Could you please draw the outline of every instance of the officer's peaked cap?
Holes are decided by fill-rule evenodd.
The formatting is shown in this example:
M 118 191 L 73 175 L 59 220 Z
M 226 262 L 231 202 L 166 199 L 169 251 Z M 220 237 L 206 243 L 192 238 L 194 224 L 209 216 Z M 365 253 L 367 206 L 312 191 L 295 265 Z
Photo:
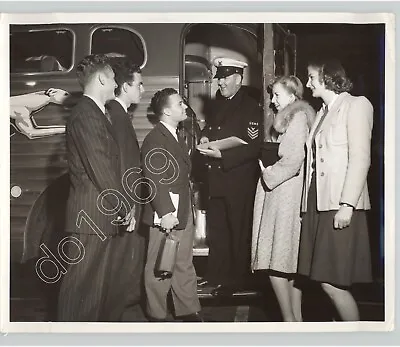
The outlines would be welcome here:
M 214 59 L 213 63 L 217 68 L 216 74 L 215 74 L 214 78 L 224 78 L 236 73 L 243 75 L 243 69 L 248 66 L 248 64 L 244 62 L 237 60 L 229 58 L 221 57 Z

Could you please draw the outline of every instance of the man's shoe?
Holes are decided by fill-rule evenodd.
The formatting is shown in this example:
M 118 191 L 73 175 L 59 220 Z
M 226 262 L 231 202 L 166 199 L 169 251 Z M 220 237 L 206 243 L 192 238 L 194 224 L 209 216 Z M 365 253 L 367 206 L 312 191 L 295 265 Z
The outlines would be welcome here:
M 204 322 L 204 321 L 199 312 L 197 312 L 195 313 L 186 315 L 177 317 L 177 319 L 181 320 L 183 322 Z
M 236 289 L 234 287 L 225 285 L 219 285 L 210 293 L 215 297 L 231 297 L 236 291 Z
M 197 286 L 200 287 L 205 287 L 210 285 L 208 281 L 204 279 L 201 279 L 197 280 Z

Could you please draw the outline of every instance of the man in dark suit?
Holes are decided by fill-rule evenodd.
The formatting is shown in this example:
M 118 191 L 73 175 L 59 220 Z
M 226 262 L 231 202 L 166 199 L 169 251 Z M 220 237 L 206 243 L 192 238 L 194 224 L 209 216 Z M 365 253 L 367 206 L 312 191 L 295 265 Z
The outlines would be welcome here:
M 133 104 L 139 104 L 144 90 L 140 68 L 126 57 L 110 58 L 111 65 L 115 75 L 115 80 L 117 84 L 115 91 L 116 98 L 107 103 L 106 108 L 111 117 L 112 126 L 118 143 L 120 160 L 120 177 L 126 177 L 126 186 L 135 189 L 130 196 L 130 202 L 134 209 L 134 217 L 136 221 L 140 220 L 142 203 L 140 189 L 141 172 L 140 151 L 136 133 L 132 125 L 131 119 L 128 113 L 128 108 Z M 109 299 L 107 304 L 115 314 L 114 319 L 125 321 L 147 321 L 140 306 L 142 295 L 142 281 L 145 253 L 145 239 L 139 232 L 137 223 L 134 231 L 128 232 L 121 226 L 111 252 L 115 257 L 119 257 L 117 261 L 110 262 L 110 281 L 113 285 L 109 292 Z
M 239 137 L 249 144 L 221 151 L 211 146 L 208 150 L 200 151 L 206 158 L 206 166 L 209 197 L 207 211 L 207 224 L 208 228 L 207 241 L 209 246 L 208 267 L 203 283 L 199 283 L 200 287 L 210 285 L 215 287 L 213 294 L 217 296 L 222 295 L 231 295 L 236 291 L 242 289 L 246 282 L 246 278 L 250 271 L 250 251 L 253 208 L 256 187 L 259 176 L 258 158 L 260 150 L 260 145 L 263 138 L 262 113 L 257 101 L 247 95 L 242 85 L 243 71 L 247 64 L 237 60 L 226 58 L 218 58 L 213 61 L 218 70 L 214 78 L 218 79 L 219 89 L 212 116 L 207 119 L 207 123 L 202 133 L 201 144 L 233 136 Z
M 129 230 L 133 229 L 136 223 L 127 198 L 128 194 L 122 184 L 121 175 L 121 162 L 117 138 L 105 110 L 105 103 L 114 98 L 114 90 L 117 86 L 114 79 L 114 73 L 109 64 L 108 58 L 103 55 L 89 55 L 77 65 L 77 76 L 85 94 L 72 111 L 66 127 L 67 154 L 71 186 L 67 203 L 66 220 L 66 232 L 70 236 L 59 243 L 59 251 L 66 263 L 66 269 L 60 288 L 58 308 L 58 321 L 113 321 L 117 315 L 107 304 L 110 299 L 109 293 L 114 285 L 109 278 L 110 264 L 119 260 L 119 255 L 112 252 L 121 223 L 127 225 Z
M 160 120 L 153 129 L 146 137 L 142 146 L 142 161 L 145 176 L 155 184 L 155 191 L 150 202 L 145 205 L 143 219 L 144 223 L 150 226 L 147 259 L 145 267 L 145 287 L 147 298 L 147 312 L 153 321 L 164 321 L 167 316 L 167 294 L 171 291 L 177 318 L 183 321 L 202 321 L 199 311 L 201 307 L 197 295 L 197 286 L 196 273 L 192 262 L 193 256 L 192 252 L 194 232 L 189 180 L 191 165 L 186 144 L 176 133 L 178 123 L 186 119 L 186 106 L 177 91 L 169 87 L 156 93 L 152 99 L 151 104 L 153 111 Z M 157 278 L 155 271 L 155 263 L 163 236 L 163 230 L 171 230 L 172 235 L 180 241 L 177 253 L 176 262 L 171 278 Z M 155 212 L 160 219 L 160 227 L 155 227 L 154 218 Z

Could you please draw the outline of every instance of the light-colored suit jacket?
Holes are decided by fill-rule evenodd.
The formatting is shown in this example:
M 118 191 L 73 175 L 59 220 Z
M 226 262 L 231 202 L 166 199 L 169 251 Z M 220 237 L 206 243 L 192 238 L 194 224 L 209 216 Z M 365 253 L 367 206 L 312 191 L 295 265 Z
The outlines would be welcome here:
M 373 108 L 370 102 L 364 97 L 355 97 L 344 91 L 338 97 L 328 112 L 324 121 L 315 136 L 316 156 L 317 209 L 320 211 L 337 210 L 340 202 L 347 203 L 359 209 L 370 209 L 370 202 L 367 183 L 367 176 L 370 165 L 370 156 L 371 138 L 373 123 Z M 305 181 L 302 202 L 302 212 L 306 211 L 307 201 L 312 175 L 312 138 L 316 128 L 323 114 L 323 108 L 318 113 L 306 144 L 307 151 Z

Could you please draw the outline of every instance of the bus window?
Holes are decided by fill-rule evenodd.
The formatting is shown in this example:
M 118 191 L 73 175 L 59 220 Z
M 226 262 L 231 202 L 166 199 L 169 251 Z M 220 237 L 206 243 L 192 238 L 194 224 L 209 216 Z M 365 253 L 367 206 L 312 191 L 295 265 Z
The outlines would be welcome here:
M 129 57 L 142 68 L 146 65 L 147 55 L 145 43 L 142 37 L 136 32 L 128 28 L 110 27 L 100 27 L 93 31 L 91 39 L 91 54 L 99 54 L 120 55 Z
M 10 73 L 54 73 L 67 71 L 71 69 L 73 64 L 74 39 L 74 35 L 70 30 L 64 29 L 42 29 L 38 30 L 14 31 L 10 33 Z

